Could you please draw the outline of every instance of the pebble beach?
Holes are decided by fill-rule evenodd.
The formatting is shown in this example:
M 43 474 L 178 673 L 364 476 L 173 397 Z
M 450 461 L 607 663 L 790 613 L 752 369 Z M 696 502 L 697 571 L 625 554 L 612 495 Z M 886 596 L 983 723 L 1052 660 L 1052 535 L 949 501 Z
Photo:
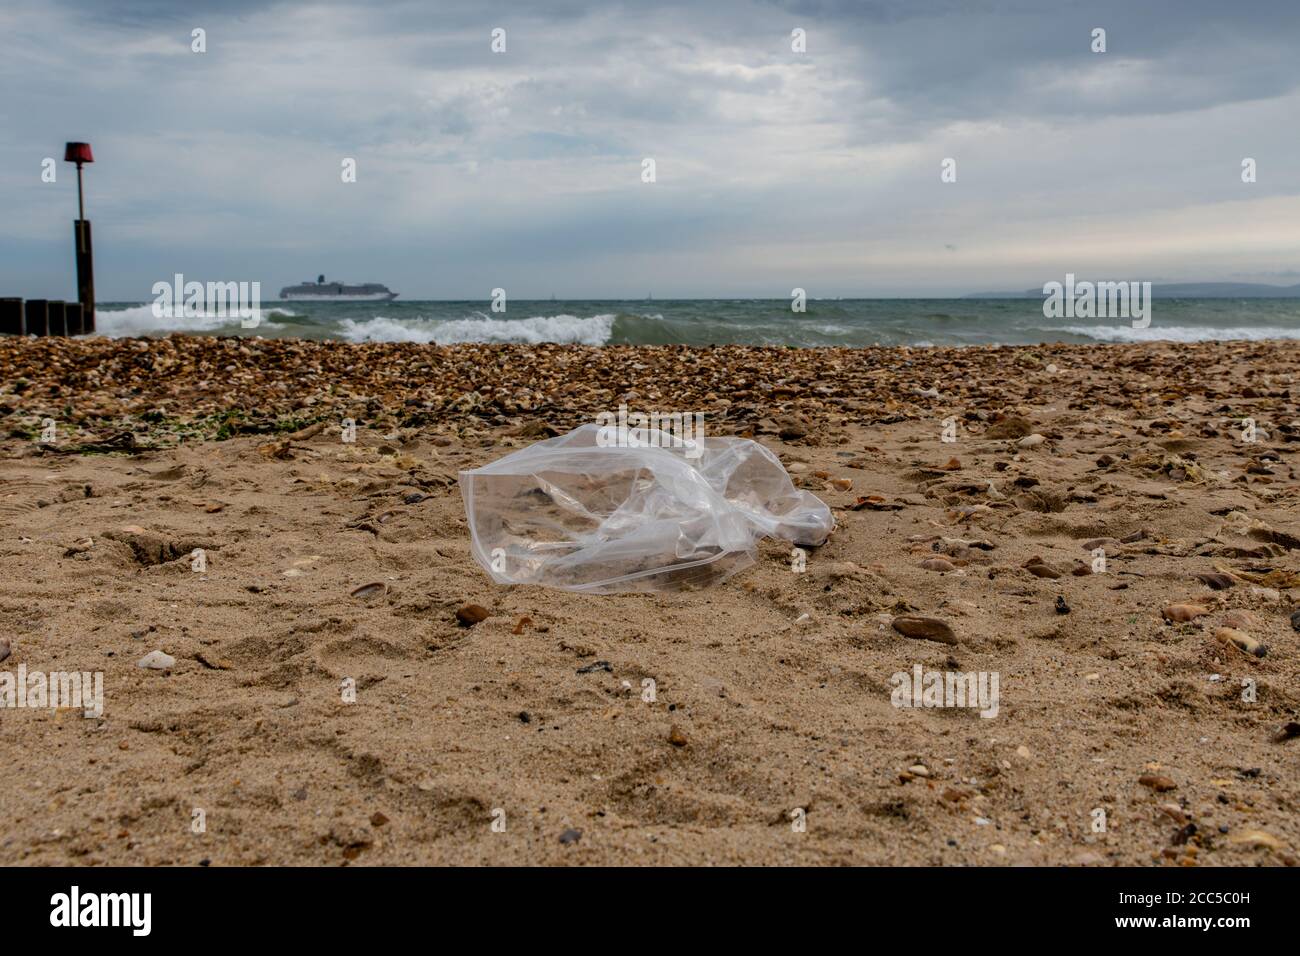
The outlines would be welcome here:
M 1300 342 L 1274 341 L 911 348 L 807 348 L 366 343 L 172 335 L 162 338 L 0 339 L 0 671 L 103 673 L 103 712 L 91 718 L 72 708 L 0 706 L 0 862 L 7 865 L 774 864 L 1292 866 L 1300 852 Z M 756 564 L 719 585 L 666 594 L 588 595 L 495 584 L 471 558 L 457 474 L 620 407 L 703 413 L 707 434 L 752 437 L 778 454 L 794 482 L 831 505 L 837 530 L 798 567 L 786 542 L 764 541 Z M 899 701 L 899 675 L 958 672 L 997 676 L 997 713 Z

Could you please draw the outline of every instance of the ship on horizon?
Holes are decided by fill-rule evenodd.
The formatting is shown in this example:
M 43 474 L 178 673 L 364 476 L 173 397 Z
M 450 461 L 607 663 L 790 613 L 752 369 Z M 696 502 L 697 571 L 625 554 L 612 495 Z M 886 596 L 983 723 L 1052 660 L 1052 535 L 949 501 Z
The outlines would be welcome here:
M 315 283 L 307 282 L 283 288 L 278 295 L 281 300 L 296 301 L 393 301 L 399 294 L 389 290 L 385 285 L 377 283 L 368 283 L 356 285 L 349 285 L 337 282 L 327 282 L 323 274 L 318 277 Z

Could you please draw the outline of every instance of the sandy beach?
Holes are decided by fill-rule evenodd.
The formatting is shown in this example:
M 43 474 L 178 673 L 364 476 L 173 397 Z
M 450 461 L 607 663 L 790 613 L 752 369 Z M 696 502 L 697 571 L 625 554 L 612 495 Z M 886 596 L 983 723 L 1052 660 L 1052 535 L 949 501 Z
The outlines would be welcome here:
M 0 707 L 0 865 L 519 864 L 1296 865 L 1300 854 L 1300 494 L 1300 342 L 1025 347 L 808 349 L 357 344 L 174 336 L 164 339 L 0 340 L 0 613 L 3 671 L 103 673 L 103 714 L 89 719 L 73 708 Z M 664 595 L 589 596 L 530 587 L 499 588 L 471 558 L 456 475 L 618 407 L 704 412 L 707 434 L 752 436 L 779 454 L 795 481 L 833 507 L 838 529 L 797 573 L 785 542 L 765 541 L 756 564 L 715 587 Z M 995 717 L 968 707 L 897 707 L 895 675 L 922 672 L 997 674 L 1000 697 Z M 900 634 L 898 618 L 933 618 L 932 639 Z M 456 613 L 472 603 L 490 614 L 468 627 Z M 137 665 L 155 650 L 173 661 L 156 670 Z

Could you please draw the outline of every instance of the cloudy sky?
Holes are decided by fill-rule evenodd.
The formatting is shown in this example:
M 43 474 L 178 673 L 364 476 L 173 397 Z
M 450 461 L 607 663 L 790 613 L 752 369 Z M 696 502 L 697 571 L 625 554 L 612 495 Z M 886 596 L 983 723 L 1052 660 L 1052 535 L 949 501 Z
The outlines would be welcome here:
M 99 300 L 149 301 L 151 284 L 182 272 L 188 280 L 261 280 L 264 296 L 321 272 L 348 281 L 381 281 L 410 298 L 484 299 L 498 286 L 513 298 L 787 296 L 796 285 L 816 296 L 947 295 L 1035 286 L 1068 272 L 1108 279 L 1300 282 L 1300 9 L 1293 0 L 1062 2 L 1051 0 L 813 0 L 809 2 L 609 3 L 545 0 L 510 7 L 480 0 L 299 2 L 118 0 L 5 0 L 0 26 L 0 294 L 74 298 L 71 243 L 76 173 L 60 160 L 65 140 L 90 140 L 98 162 L 87 170 L 88 212 L 95 229 Z M 43 158 L 59 159 L 57 183 L 41 182 Z M 1243 158 L 1256 159 L 1257 183 L 1242 183 Z M 940 181 L 944 158 L 956 160 L 956 183 Z M 206 53 L 191 52 L 193 29 L 206 30 Z M 357 182 L 342 182 L 343 159 L 356 159 Z M 644 158 L 655 159 L 657 182 L 641 182 Z M 1091 52 L 1096 27 L 1106 29 L 1106 53 Z M 506 52 L 491 51 L 493 29 L 505 29 Z M 794 29 L 806 31 L 806 53 L 791 50 Z

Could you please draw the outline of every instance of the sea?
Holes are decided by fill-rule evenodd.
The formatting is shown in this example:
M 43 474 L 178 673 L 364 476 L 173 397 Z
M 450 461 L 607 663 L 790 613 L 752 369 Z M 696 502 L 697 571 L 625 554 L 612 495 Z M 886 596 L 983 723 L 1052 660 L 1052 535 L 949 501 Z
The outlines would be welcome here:
M 792 311 L 790 299 L 507 300 L 505 312 L 494 312 L 487 301 L 281 302 L 263 309 L 257 328 L 243 328 L 239 319 L 219 315 L 155 316 L 153 303 L 101 303 L 97 310 L 97 334 L 114 337 L 163 335 L 174 332 L 208 335 L 237 335 L 355 342 L 470 343 L 556 343 L 594 345 L 758 345 L 803 347 L 895 345 L 920 346 L 966 346 L 1004 344 L 1300 339 L 1300 298 L 1155 298 L 1152 303 L 1149 326 L 1137 329 L 1131 319 L 1046 318 L 1041 299 L 809 299 L 803 312 Z

